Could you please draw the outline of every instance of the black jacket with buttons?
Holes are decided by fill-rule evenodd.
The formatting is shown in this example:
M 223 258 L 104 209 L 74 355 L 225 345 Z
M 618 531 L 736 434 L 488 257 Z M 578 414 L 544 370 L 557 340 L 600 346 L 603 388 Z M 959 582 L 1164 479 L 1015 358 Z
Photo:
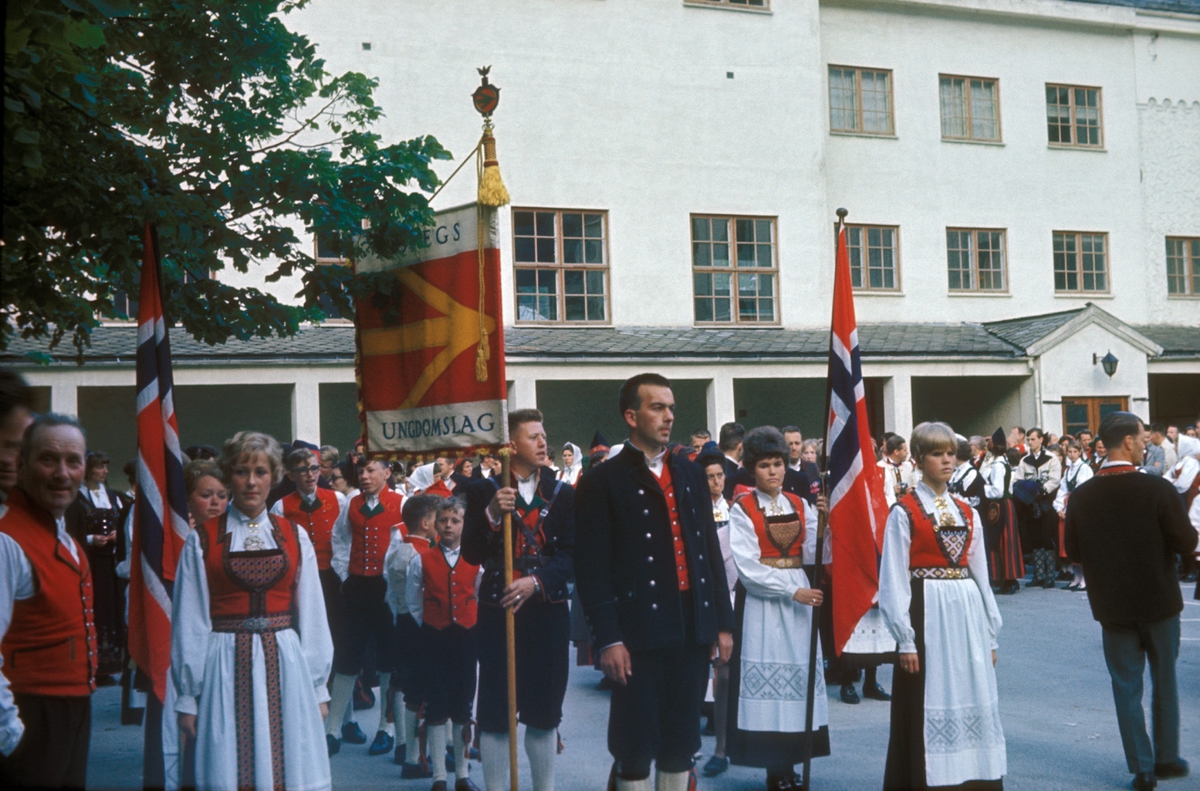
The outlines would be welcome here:
M 544 502 L 550 502 L 550 507 L 541 526 L 544 542 L 541 548 L 544 564 L 533 573 L 542 587 L 542 597 L 549 603 L 564 603 L 569 599 L 568 585 L 574 576 L 573 550 L 575 537 L 574 491 L 570 485 L 559 486 L 553 470 L 543 467 L 540 471 L 537 492 Z M 499 488 L 499 475 L 490 478 L 471 482 L 466 491 L 467 506 L 462 539 L 462 557 L 469 563 L 486 567 L 478 598 L 481 603 L 498 605 L 503 593 L 503 531 L 493 529 L 485 511 Z M 513 514 L 514 547 L 519 530 L 518 515 Z
M 627 443 L 618 454 L 582 475 L 576 490 L 576 577 L 578 590 L 597 650 L 622 641 L 630 651 L 649 650 L 682 644 L 685 634 L 668 503 L 642 452 Z M 670 466 L 693 597 L 695 642 L 702 644 L 716 642 L 719 632 L 733 630 L 733 613 L 704 470 L 692 462 L 668 452 L 664 463 Z

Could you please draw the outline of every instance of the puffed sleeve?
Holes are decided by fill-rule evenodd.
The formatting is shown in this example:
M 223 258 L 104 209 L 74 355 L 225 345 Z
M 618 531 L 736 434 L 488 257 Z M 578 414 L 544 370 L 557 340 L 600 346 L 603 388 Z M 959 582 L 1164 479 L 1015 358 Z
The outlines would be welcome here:
M 406 584 L 406 602 L 409 612 L 418 624 L 422 624 L 424 600 L 423 568 L 421 556 L 418 551 L 409 563 Z
M 319 703 L 328 701 L 330 697 L 327 684 L 333 661 L 333 644 L 327 617 L 316 557 L 310 538 L 304 530 L 296 530 L 299 539 L 301 562 L 296 581 L 296 593 L 299 618 L 299 633 L 303 651 L 309 667 Z
M 879 602 L 881 613 L 890 631 L 897 642 L 899 653 L 916 653 L 915 633 L 910 616 L 911 590 L 909 570 L 911 539 L 911 526 L 907 515 L 903 508 L 894 508 L 890 511 L 886 527 L 880 569 Z
M 730 508 L 730 545 L 739 579 L 749 594 L 761 598 L 775 598 L 790 599 L 799 587 L 796 572 L 764 565 L 760 562 L 761 552 L 753 523 L 739 502 Z
M 970 546 L 968 550 L 968 563 L 972 579 L 980 591 L 988 624 L 988 629 L 992 650 L 998 647 L 998 633 L 1002 625 L 1002 620 L 990 586 L 986 556 L 985 540 L 983 535 L 982 522 L 977 512 L 972 508 L 973 527 Z
M 172 599 L 172 618 L 171 679 L 176 689 L 175 712 L 183 714 L 196 714 L 198 710 L 198 698 L 203 692 L 205 679 L 204 675 L 211 629 L 209 605 L 209 593 L 199 530 L 193 530 L 187 538 L 177 567 Z
M 349 559 L 352 540 L 349 519 L 349 504 L 344 497 L 339 496 L 339 513 L 332 531 L 331 540 L 332 550 L 331 567 L 343 582 L 348 576 Z

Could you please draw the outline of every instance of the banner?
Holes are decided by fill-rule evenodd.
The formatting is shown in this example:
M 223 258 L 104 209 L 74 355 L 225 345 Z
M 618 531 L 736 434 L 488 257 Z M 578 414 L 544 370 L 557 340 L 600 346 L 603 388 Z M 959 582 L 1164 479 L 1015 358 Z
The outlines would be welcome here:
M 497 210 L 472 204 L 435 213 L 435 225 L 425 231 L 426 246 L 410 251 L 393 261 L 370 259 L 355 262 L 357 272 L 393 272 L 398 282 L 399 300 L 372 298 L 358 302 L 356 328 L 360 410 L 368 458 L 427 460 L 440 455 L 460 455 L 497 448 L 506 442 L 507 388 L 504 359 Z

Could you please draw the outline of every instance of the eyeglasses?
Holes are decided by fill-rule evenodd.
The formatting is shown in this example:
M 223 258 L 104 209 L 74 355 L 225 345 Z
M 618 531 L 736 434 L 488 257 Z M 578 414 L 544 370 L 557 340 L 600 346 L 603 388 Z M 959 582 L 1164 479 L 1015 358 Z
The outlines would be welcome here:
M 340 475 L 330 476 L 329 480 L 332 484 L 344 480 L 344 477 Z
M 319 473 L 320 469 L 319 465 L 313 465 L 306 467 L 298 467 L 291 470 L 292 473 L 301 474 L 307 473 L 314 474 Z

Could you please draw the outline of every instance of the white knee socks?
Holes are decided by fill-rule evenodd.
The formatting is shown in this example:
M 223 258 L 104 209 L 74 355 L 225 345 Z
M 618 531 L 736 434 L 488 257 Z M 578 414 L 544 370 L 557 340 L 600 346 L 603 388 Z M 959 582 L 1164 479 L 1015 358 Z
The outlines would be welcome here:
M 465 733 L 470 727 L 466 725 L 452 722 L 447 725 L 451 728 L 453 749 L 455 760 L 455 772 L 456 780 L 463 780 L 469 778 L 469 769 L 470 765 L 466 742 Z
M 625 780 L 617 777 L 615 781 L 617 791 L 652 791 L 653 787 L 649 777 L 638 780 Z
M 689 779 L 689 772 L 664 772 L 656 770 L 655 777 L 655 791 L 687 791 Z
M 331 695 L 329 714 L 326 721 L 327 734 L 340 738 L 340 726 L 345 722 L 351 721 L 348 714 L 355 683 L 355 676 L 343 674 L 335 674 Z
M 405 759 L 406 764 L 415 765 L 419 763 L 421 756 L 420 742 L 417 734 L 419 722 L 418 712 L 410 711 L 407 707 L 403 707 L 404 737 L 406 746 Z
M 524 744 L 531 768 L 532 782 L 534 791 L 554 791 L 555 783 L 555 760 L 557 752 L 556 729 L 536 729 L 526 726 Z
M 480 732 L 480 755 L 483 771 L 486 791 L 503 791 L 508 788 L 510 771 L 508 733 L 498 733 Z
M 379 723 L 377 731 L 382 731 L 394 737 L 395 735 L 394 725 L 387 720 L 389 693 L 390 673 L 379 673 L 380 681 L 379 689 L 380 693 L 378 697 L 380 710 L 379 715 Z
M 447 739 L 447 729 L 452 727 L 450 721 L 439 725 L 427 725 L 427 736 L 433 782 L 446 781 L 447 775 L 445 764 L 445 758 Z

